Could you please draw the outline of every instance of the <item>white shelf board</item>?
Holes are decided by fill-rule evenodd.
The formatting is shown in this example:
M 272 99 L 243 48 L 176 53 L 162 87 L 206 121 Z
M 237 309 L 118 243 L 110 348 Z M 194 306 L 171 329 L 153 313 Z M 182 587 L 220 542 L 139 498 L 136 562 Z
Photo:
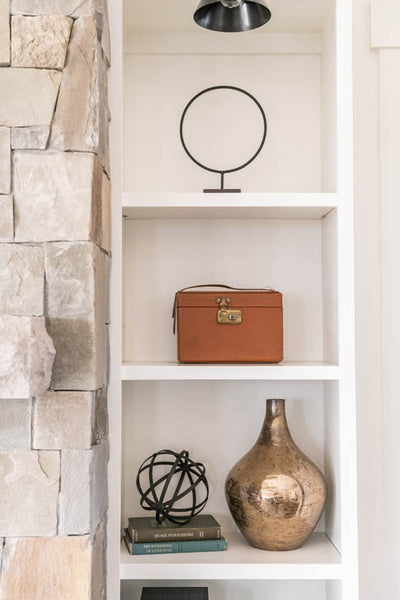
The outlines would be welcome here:
M 302 580 L 339 580 L 342 576 L 341 556 L 324 533 L 314 533 L 302 548 L 288 552 L 268 552 L 252 548 L 239 533 L 226 534 L 228 542 L 228 549 L 222 552 L 169 554 L 161 555 L 131 556 L 122 542 L 121 551 L 120 578 L 135 580 Z
M 186 364 L 180 364 L 176 362 L 132 362 L 122 364 L 122 381 L 161 380 L 273 380 L 339 380 L 339 367 L 334 364 L 323 362 L 283 362 L 279 364 Z
M 122 213 L 125 218 L 136 219 L 191 218 L 225 218 L 256 219 L 260 218 L 277 219 L 321 219 L 337 206 L 337 195 L 333 193 L 228 193 L 221 194 L 205 193 L 123 193 L 123 200 Z

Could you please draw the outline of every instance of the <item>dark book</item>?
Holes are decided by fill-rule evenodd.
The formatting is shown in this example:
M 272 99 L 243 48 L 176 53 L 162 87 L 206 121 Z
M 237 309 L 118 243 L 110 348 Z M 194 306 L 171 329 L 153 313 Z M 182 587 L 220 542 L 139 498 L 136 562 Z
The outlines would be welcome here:
M 166 587 L 158 588 L 149 588 L 147 587 L 142 590 L 141 600 L 209 600 L 208 588 L 200 587 L 164 588 Z
M 212 515 L 201 514 L 192 518 L 188 524 L 184 525 L 178 525 L 166 520 L 159 524 L 154 517 L 137 517 L 129 519 L 129 530 L 133 543 L 146 542 L 169 541 L 204 540 L 217 540 L 222 538 L 222 533 L 221 526 Z
M 162 554 L 179 553 L 208 552 L 223 551 L 227 549 L 227 542 L 224 538 L 217 540 L 202 540 L 180 541 L 151 542 L 137 543 L 132 543 L 128 528 L 125 531 L 124 540 L 130 554 L 135 555 Z

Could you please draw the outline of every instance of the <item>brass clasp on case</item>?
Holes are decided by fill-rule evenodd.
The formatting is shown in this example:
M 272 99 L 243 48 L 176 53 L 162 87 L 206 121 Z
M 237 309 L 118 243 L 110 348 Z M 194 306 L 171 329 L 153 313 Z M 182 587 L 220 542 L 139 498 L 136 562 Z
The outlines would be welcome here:
M 218 324 L 233 325 L 238 325 L 242 323 L 242 311 L 229 309 L 229 305 L 231 301 L 231 298 L 217 298 L 216 301 L 220 307 L 217 314 L 217 320 Z

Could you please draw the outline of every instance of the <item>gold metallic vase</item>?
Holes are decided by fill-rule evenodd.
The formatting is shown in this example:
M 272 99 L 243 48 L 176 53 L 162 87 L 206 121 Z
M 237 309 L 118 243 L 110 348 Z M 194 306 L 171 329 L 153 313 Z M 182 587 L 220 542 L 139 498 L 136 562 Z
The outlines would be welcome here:
M 237 525 L 250 544 L 263 550 L 280 551 L 293 550 L 300 547 L 311 534 L 320 518 L 326 502 L 327 490 L 326 482 L 321 472 L 300 450 L 295 444 L 289 432 L 285 411 L 285 400 L 279 399 L 267 400 L 266 415 L 260 435 L 255 445 L 231 470 L 226 481 L 226 496 L 230 511 Z

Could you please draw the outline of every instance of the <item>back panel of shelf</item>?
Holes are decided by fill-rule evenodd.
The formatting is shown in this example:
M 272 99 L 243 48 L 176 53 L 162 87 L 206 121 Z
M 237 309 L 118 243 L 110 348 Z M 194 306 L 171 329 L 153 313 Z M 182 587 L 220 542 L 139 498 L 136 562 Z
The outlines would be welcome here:
M 176 339 L 172 332 L 171 311 L 175 292 L 185 286 L 214 282 L 246 287 L 258 287 L 269 286 L 282 292 L 284 305 L 284 361 L 322 361 L 337 362 L 336 271 L 336 216 L 334 211 L 323 219 L 251 220 L 170 219 L 124 220 L 124 362 L 153 362 L 176 361 Z
M 125 382 L 123 386 L 123 447 L 122 496 L 122 521 L 126 524 L 128 517 L 142 515 L 135 483 L 135 477 L 140 464 L 155 451 L 166 448 L 178 451 L 186 448 L 194 459 L 205 464 L 210 486 L 210 497 L 206 509 L 219 520 L 228 539 L 231 532 L 238 533 L 237 528 L 229 513 L 224 494 L 224 484 L 228 471 L 254 444 L 259 434 L 265 414 L 265 399 L 275 397 L 286 398 L 289 427 L 295 441 L 303 452 L 326 474 L 329 491 L 329 502 L 316 530 L 327 534 L 326 545 L 331 547 L 338 563 L 341 544 L 340 528 L 341 524 L 340 471 L 338 451 L 339 418 L 338 385 L 334 382 L 225 382 L 202 381 L 194 382 L 155 382 Z M 308 571 L 303 571 L 301 577 L 311 576 L 319 579 L 319 568 L 327 576 L 330 572 L 329 564 L 324 567 L 324 553 L 313 552 L 311 539 L 298 553 L 300 562 L 305 562 L 303 552 L 310 553 L 310 559 L 315 566 L 307 565 Z M 252 561 L 251 547 L 243 542 L 243 562 L 236 571 L 238 578 L 246 577 L 246 564 Z M 288 574 L 284 566 L 280 571 L 282 578 L 288 578 L 296 572 L 291 570 L 290 563 L 297 560 L 289 553 L 278 553 L 283 566 L 288 561 Z M 269 562 L 269 553 L 256 550 L 258 560 Z M 270 579 L 270 571 L 266 570 L 265 578 Z M 177 555 L 174 560 L 179 564 L 181 558 Z M 147 557 L 150 565 L 153 557 Z M 226 560 L 230 563 L 228 550 Z M 181 572 L 184 577 L 184 567 Z
M 180 119 L 187 102 L 197 93 L 212 86 L 223 85 L 237 86 L 253 94 L 264 108 L 268 123 L 267 142 L 258 158 L 244 170 L 226 176 L 226 186 L 250 192 L 334 192 L 336 188 L 336 130 L 335 107 L 334 12 L 329 0 L 320 12 L 316 5 L 309 13 L 319 13 L 320 25 L 301 34 L 295 33 L 289 28 L 280 33 L 247 32 L 245 38 L 238 36 L 217 36 L 189 26 L 187 32 L 167 31 L 132 32 L 126 35 L 124 74 L 124 191 L 129 192 L 197 192 L 206 187 L 219 187 L 219 175 L 206 172 L 190 161 L 182 147 L 179 136 Z M 187 145 L 196 144 L 212 168 L 220 164 L 223 145 L 219 139 L 213 139 L 212 119 L 205 118 L 203 127 L 188 133 Z M 251 116 L 248 128 L 242 126 L 241 114 L 232 114 L 231 130 L 241 129 L 241 143 L 235 149 L 227 148 L 226 152 L 233 162 L 228 165 L 233 167 L 244 162 L 248 157 L 241 156 L 242 146 L 252 148 L 254 132 Z M 273 8 L 279 21 L 279 13 L 289 9 L 286 1 Z M 254 143 L 257 148 L 257 134 Z
M 288 418 L 293 436 L 299 447 L 324 471 L 323 382 L 215 382 L 199 381 L 194 384 L 190 382 L 124 382 L 123 422 L 124 426 L 124 471 L 123 521 L 127 522 L 128 517 L 138 516 L 142 513 L 133 475 L 147 456 L 162 448 L 170 448 L 176 451 L 188 449 L 193 458 L 206 464 L 210 488 L 210 498 L 206 507 L 221 523 L 225 531 L 238 531 L 228 512 L 224 494 L 224 481 L 229 470 L 250 448 L 257 439 L 265 415 L 265 399 L 269 397 L 288 398 Z M 323 519 L 318 530 L 325 530 Z
M 246 600 L 281 600 L 316 600 L 337 600 L 336 598 L 326 595 L 326 587 L 324 582 L 320 581 L 288 581 L 282 582 L 274 581 L 270 582 L 248 581 L 232 581 L 228 582 L 204 581 L 191 581 L 188 585 L 188 582 L 176 581 L 162 581 L 158 582 L 150 581 L 141 581 L 137 582 L 123 581 L 122 588 L 121 600 L 140 600 L 142 587 L 161 587 L 165 586 L 172 587 L 185 587 L 189 585 L 193 587 L 208 587 L 210 600 Z
M 127 143 L 125 151 L 126 161 L 125 189 L 139 191 L 154 190 L 196 191 L 206 187 L 219 187 L 219 175 L 206 172 L 192 163 L 184 153 L 179 140 L 179 121 L 185 105 L 195 94 L 208 87 L 222 84 L 238 86 L 253 94 L 263 106 L 269 121 L 268 137 L 265 147 L 258 159 L 243 171 L 226 175 L 226 186 L 239 187 L 251 191 L 319 191 L 321 187 L 320 163 L 321 159 L 321 110 L 320 81 L 321 65 L 319 56 L 244 56 L 140 55 L 126 57 L 127 82 L 126 103 L 129 108 L 126 119 L 127 127 L 136 133 Z M 202 143 L 210 167 L 221 163 L 211 131 L 205 131 Z M 232 166 L 239 165 L 247 161 L 237 146 L 238 157 L 232 156 Z M 200 145 L 189 137 L 188 143 Z M 251 139 L 243 144 L 252 146 Z M 236 126 L 232 117 L 232 128 Z

